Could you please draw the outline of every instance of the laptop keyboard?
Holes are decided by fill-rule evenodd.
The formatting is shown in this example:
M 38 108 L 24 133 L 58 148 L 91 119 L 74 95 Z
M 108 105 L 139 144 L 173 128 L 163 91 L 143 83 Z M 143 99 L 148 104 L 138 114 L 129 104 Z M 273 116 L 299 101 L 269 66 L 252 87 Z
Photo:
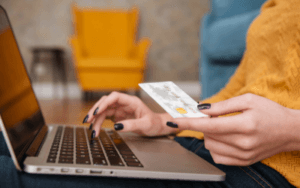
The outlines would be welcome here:
M 102 130 L 100 132 L 100 136 L 92 139 L 91 136 L 91 131 L 85 128 L 79 127 L 67 127 L 59 126 L 56 133 L 53 143 L 48 156 L 47 163 L 62 163 L 75 164 L 94 165 L 107 166 L 105 165 L 117 166 L 126 167 L 124 166 L 135 167 L 143 167 L 143 166 L 134 154 L 123 140 L 116 131 L 111 130 L 106 132 Z M 63 133 L 63 140 L 61 138 Z

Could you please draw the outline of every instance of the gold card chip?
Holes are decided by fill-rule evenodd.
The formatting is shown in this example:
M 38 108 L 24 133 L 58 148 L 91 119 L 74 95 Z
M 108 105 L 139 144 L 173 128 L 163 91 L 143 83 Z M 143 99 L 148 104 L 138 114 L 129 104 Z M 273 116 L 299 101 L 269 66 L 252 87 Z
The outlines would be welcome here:
M 181 108 L 176 108 L 177 111 L 181 114 L 186 114 L 187 112 L 185 109 Z

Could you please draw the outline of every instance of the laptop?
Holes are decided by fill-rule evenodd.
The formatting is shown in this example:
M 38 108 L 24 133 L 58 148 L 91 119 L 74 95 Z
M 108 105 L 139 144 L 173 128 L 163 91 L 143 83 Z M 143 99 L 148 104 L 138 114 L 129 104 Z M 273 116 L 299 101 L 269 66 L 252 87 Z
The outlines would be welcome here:
M 85 127 L 73 125 L 47 125 L 45 121 L 34 92 L 20 53 L 11 27 L 5 10 L 0 5 L 0 126 L 13 161 L 17 170 L 35 174 L 94 176 L 158 179 L 204 181 L 221 181 L 225 180 L 225 173 L 215 167 L 192 152 L 188 151 L 175 141 L 164 137 L 154 138 L 143 137 L 133 133 L 119 133 L 110 129 L 102 129 L 99 137 L 91 139 L 91 131 Z

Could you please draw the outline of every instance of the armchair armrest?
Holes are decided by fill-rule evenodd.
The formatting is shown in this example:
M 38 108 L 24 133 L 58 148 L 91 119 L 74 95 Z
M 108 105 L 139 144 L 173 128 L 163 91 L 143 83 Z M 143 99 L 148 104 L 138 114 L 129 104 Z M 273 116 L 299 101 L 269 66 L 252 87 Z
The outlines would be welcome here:
M 74 66 L 78 67 L 77 66 L 79 60 L 80 61 L 82 59 L 83 59 L 80 47 L 79 42 L 77 37 L 73 35 L 73 37 L 72 35 L 69 39 L 69 43 L 72 49 L 72 53 L 74 60 Z
M 149 47 L 150 47 L 152 43 L 150 39 L 148 38 L 143 38 L 136 44 L 135 49 L 135 54 L 138 60 L 139 60 L 145 64 L 146 57 L 148 53 Z

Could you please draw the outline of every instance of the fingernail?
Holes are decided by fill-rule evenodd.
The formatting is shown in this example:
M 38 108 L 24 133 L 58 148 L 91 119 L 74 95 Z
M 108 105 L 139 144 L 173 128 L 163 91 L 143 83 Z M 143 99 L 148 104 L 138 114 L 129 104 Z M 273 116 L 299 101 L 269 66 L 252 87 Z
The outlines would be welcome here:
M 114 124 L 114 126 L 115 130 L 122 130 L 124 127 L 125 126 L 121 123 L 116 123 L 118 124 Z
M 83 121 L 83 123 L 86 123 L 89 117 L 89 115 L 86 115 Z
M 99 109 L 99 107 L 97 107 L 94 112 L 93 115 L 96 115 Z
M 166 124 L 168 126 L 174 128 L 178 128 L 178 124 L 168 121 Z
M 204 103 L 199 105 L 196 107 L 200 110 L 209 109 L 211 108 L 211 104 L 209 103 Z
M 96 132 L 94 129 L 91 134 L 91 139 L 95 138 Z
M 93 123 L 91 123 L 89 127 L 89 130 L 91 130 L 93 126 Z

